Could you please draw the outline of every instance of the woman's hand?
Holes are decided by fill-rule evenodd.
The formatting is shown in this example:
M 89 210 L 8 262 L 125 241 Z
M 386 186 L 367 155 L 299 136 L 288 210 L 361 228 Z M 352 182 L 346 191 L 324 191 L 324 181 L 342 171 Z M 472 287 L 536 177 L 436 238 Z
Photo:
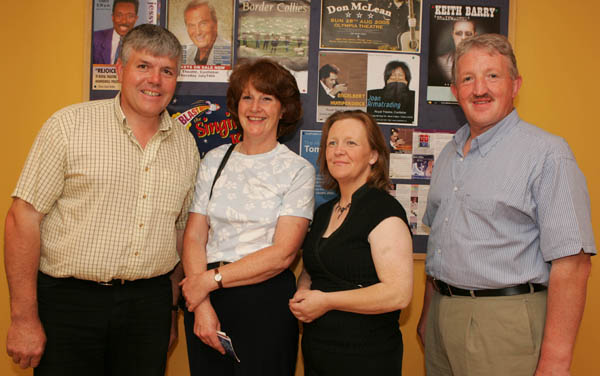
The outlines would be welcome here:
M 205 299 L 202 303 L 198 305 L 194 311 L 195 316 L 194 329 L 193 328 L 194 333 L 202 342 L 218 351 L 219 352 L 224 355 L 225 351 L 219 340 L 216 332 L 221 329 L 219 320 L 211 304 L 209 299 Z
M 313 290 L 303 289 L 297 291 L 293 298 L 289 302 L 289 306 L 291 311 L 297 319 L 305 323 L 309 323 L 320 317 L 330 310 L 327 297 L 327 294 L 319 290 Z
M 206 300 L 211 291 L 210 286 L 211 283 L 216 283 L 213 278 L 209 278 L 210 270 L 205 272 L 193 274 L 184 278 L 180 283 L 186 302 L 186 306 L 189 312 L 195 311 L 199 304 Z

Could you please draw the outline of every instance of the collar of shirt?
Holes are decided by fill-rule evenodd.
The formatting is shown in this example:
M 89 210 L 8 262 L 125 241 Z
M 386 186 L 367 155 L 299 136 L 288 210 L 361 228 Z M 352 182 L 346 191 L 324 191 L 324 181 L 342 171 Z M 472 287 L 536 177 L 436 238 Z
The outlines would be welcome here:
M 508 134 L 513 127 L 517 125 L 520 119 L 515 108 L 508 115 L 487 131 L 473 139 L 471 145 L 470 152 L 478 152 L 483 157 L 507 134 Z M 464 157 L 463 152 L 464 146 L 470 135 L 470 130 L 468 122 L 460 128 L 453 137 L 453 142 L 455 143 L 457 152 L 461 157 Z
M 121 40 L 121 36 L 113 29 L 112 32 L 111 47 L 110 62 L 108 63 L 112 64 L 115 58 L 116 52 L 118 48 L 118 46 Z

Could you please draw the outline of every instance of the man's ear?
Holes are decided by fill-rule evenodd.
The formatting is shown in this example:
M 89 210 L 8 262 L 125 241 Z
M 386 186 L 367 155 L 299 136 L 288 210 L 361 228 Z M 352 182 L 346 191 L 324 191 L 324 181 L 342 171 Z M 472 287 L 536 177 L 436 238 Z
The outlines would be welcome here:
M 116 70 L 118 79 L 119 82 L 122 83 L 123 66 L 121 58 L 119 57 L 115 65 Z

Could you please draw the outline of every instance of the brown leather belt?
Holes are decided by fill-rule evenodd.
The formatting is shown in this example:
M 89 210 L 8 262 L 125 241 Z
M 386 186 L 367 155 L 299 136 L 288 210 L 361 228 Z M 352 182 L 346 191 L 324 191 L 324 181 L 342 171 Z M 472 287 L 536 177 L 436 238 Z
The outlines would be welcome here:
M 41 272 L 38 272 L 38 278 L 49 280 L 53 280 L 65 284 L 76 286 L 74 285 L 85 286 L 115 287 L 122 286 L 137 286 L 152 285 L 169 279 L 169 274 L 162 275 L 145 279 L 129 280 L 119 279 L 115 279 L 108 281 L 97 281 L 78 279 L 73 277 L 59 278 L 50 276 Z
M 468 290 L 452 286 L 440 280 L 432 279 L 434 287 L 440 294 L 447 296 L 459 296 L 484 297 L 513 296 L 516 295 L 531 293 L 542 291 L 548 288 L 544 285 L 533 283 L 527 283 L 509 287 L 498 289 Z

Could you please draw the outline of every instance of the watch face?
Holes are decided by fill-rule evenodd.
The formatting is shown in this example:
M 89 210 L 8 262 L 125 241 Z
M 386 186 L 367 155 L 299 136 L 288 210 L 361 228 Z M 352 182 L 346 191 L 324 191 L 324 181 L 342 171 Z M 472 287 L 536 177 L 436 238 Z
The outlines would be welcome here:
M 222 275 L 219 273 L 217 273 L 217 275 L 216 273 L 214 277 L 215 281 L 217 281 L 218 282 L 222 280 Z

